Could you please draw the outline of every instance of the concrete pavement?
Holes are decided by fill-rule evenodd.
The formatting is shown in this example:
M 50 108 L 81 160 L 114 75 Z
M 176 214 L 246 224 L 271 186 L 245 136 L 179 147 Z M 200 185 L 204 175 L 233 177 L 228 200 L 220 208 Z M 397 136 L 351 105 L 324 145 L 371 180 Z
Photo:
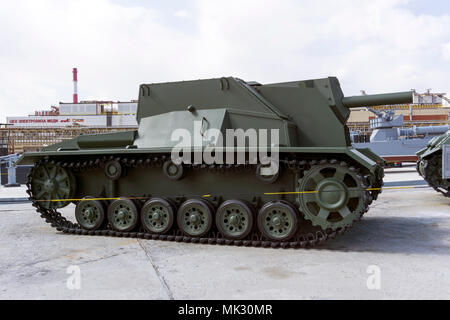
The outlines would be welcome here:
M 117 238 L 64 235 L 47 226 L 36 213 L 30 204 L 18 204 L 0 205 L 0 299 L 292 299 L 450 299 L 450 200 L 430 189 L 386 190 L 372 206 L 368 214 L 346 234 L 315 249 L 291 250 L 214 246 Z M 410 168 L 396 168 L 389 170 L 385 182 L 418 181 L 420 177 Z M 81 273 L 81 290 L 69 290 L 66 280 L 73 275 L 66 273 L 69 266 L 78 266 Z M 369 290 L 367 282 L 374 269 L 380 271 L 380 289 Z M 1 190 L 0 198 L 24 197 L 24 188 Z M 62 210 L 66 216 L 72 216 L 72 206 Z

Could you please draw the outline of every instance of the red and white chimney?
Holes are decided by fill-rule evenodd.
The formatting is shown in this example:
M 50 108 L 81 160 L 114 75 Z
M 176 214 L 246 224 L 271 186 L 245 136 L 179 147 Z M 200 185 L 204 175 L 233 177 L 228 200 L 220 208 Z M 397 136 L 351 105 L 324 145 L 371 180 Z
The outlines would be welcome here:
M 73 103 L 78 103 L 78 86 L 77 82 L 78 82 L 77 78 L 77 74 L 78 74 L 77 68 L 73 68 L 73 82 L 74 88 L 73 99 Z

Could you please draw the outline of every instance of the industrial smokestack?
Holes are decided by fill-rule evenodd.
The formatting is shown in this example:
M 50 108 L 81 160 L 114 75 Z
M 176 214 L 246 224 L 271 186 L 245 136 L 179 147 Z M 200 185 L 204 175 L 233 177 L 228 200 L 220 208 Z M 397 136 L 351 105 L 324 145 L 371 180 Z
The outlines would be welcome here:
M 77 72 L 78 74 L 77 68 L 73 68 L 73 82 L 74 88 L 73 99 L 73 103 L 78 103 L 78 94 L 77 77 Z

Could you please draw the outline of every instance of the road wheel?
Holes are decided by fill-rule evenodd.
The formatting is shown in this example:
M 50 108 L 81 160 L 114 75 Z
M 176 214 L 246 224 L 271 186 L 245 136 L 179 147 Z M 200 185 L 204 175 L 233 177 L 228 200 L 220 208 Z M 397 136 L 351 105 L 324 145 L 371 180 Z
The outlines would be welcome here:
M 264 205 L 259 212 L 258 217 L 258 227 L 261 233 L 268 238 L 274 241 L 286 241 L 292 238 L 296 233 L 298 226 L 298 212 L 295 207 L 283 201 L 273 201 Z
M 174 221 L 174 207 L 168 200 L 161 198 L 152 198 L 146 202 L 142 208 L 141 213 L 141 220 L 144 227 L 149 231 L 156 234 L 164 234 L 171 229 Z
M 179 227 L 186 235 L 194 237 L 201 237 L 207 234 L 211 228 L 213 220 L 213 207 L 206 200 L 198 199 L 192 199 L 186 201 L 182 204 L 178 210 L 177 217 L 177 222 Z
M 116 200 L 111 203 L 108 208 L 108 218 L 111 225 L 114 230 L 122 232 L 127 232 L 133 230 L 136 226 L 138 222 L 138 212 L 137 208 L 135 204 L 132 200 L 123 198 Z
M 216 215 L 216 226 L 226 239 L 237 240 L 243 239 L 251 232 L 253 225 L 253 220 L 254 210 L 252 205 L 240 200 L 227 200 L 218 209 Z

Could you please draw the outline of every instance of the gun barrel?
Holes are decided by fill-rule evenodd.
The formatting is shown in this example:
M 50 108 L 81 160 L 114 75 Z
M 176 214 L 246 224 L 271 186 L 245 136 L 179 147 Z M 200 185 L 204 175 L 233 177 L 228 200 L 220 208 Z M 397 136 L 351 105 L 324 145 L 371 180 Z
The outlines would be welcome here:
M 413 94 L 412 90 L 407 92 L 403 92 L 383 94 L 369 95 L 360 96 L 344 97 L 342 101 L 343 105 L 349 108 L 366 107 L 384 105 L 402 104 L 413 103 Z
M 405 128 L 401 128 L 400 131 L 400 135 L 406 136 L 417 135 L 440 135 L 446 133 L 449 129 L 450 131 L 450 125 L 446 125 L 442 126 L 429 126 L 421 127 Z

